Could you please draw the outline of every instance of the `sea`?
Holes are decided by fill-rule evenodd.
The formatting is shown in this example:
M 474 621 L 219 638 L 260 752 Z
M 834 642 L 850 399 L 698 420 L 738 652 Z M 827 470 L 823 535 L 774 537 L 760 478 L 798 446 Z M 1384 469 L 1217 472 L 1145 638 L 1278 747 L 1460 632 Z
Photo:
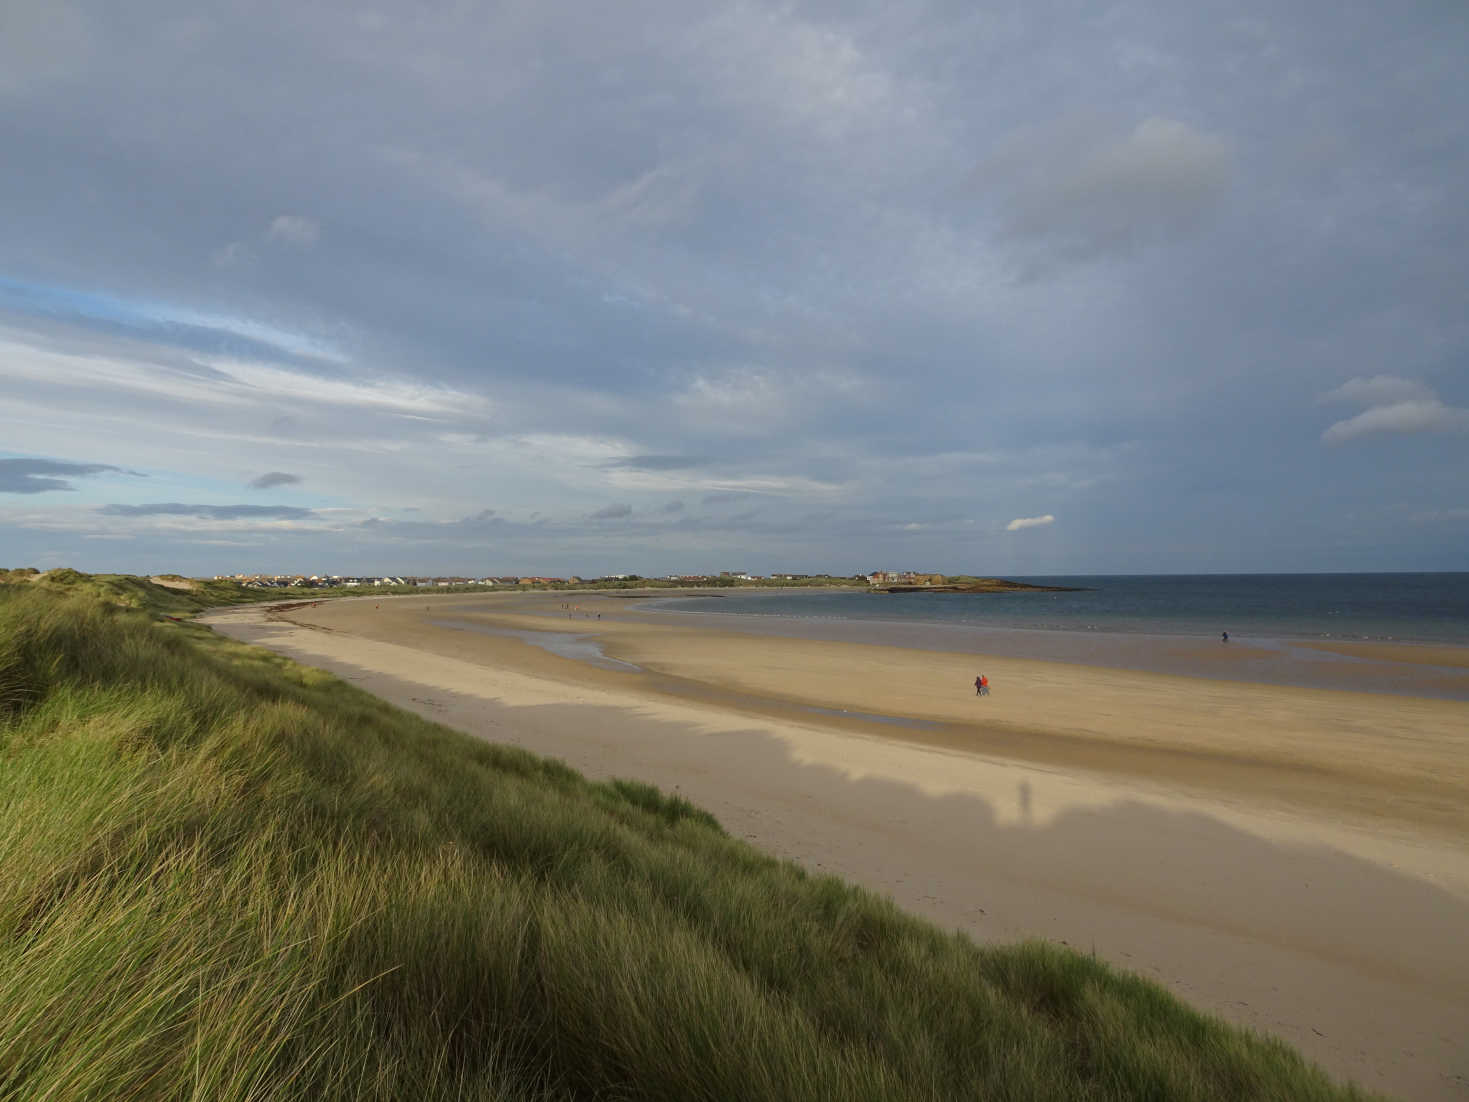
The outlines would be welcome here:
M 1234 639 L 1365 641 L 1469 645 L 1469 573 L 1369 573 L 1365 574 L 1115 575 L 1015 577 L 1030 584 L 1069 587 L 1074 591 L 981 594 L 864 592 L 859 590 L 794 588 L 658 599 L 658 610 L 779 617 L 784 619 L 942 625 L 986 629 L 1220 638 L 1225 631 Z

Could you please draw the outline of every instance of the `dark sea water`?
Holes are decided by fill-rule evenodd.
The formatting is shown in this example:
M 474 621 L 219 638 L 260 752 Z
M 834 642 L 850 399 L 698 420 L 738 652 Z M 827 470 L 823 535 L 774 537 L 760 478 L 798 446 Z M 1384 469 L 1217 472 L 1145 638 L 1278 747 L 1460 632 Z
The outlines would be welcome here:
M 1217 639 L 1224 630 L 1234 638 L 1353 640 L 1469 644 L 1469 573 L 1425 574 L 1196 575 L 1028 577 L 1015 579 L 1035 584 L 1080 587 L 1079 592 L 991 594 L 887 594 L 845 590 L 797 589 L 658 600 L 655 606 L 663 610 L 770 616 L 801 620 L 870 621 L 963 627 L 1206 637 Z

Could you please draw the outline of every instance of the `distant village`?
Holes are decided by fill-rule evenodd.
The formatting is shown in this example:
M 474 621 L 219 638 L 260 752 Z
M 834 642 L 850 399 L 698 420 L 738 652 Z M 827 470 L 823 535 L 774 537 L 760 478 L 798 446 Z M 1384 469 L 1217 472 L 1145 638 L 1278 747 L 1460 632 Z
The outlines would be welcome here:
M 613 583 L 642 582 L 696 586 L 725 585 L 740 583 L 796 583 L 848 585 L 866 582 L 872 586 L 913 586 L 944 585 L 945 575 L 911 572 L 876 571 L 865 575 L 835 576 L 827 574 L 775 573 L 760 575 L 742 571 L 722 571 L 717 574 L 672 574 L 650 577 L 633 574 L 615 574 L 595 578 L 534 576 L 452 576 L 296 574 L 249 574 L 215 575 L 215 580 L 233 581 L 250 588 L 333 588 L 388 587 L 441 588 L 469 586 L 512 588 L 544 586 L 604 585 Z

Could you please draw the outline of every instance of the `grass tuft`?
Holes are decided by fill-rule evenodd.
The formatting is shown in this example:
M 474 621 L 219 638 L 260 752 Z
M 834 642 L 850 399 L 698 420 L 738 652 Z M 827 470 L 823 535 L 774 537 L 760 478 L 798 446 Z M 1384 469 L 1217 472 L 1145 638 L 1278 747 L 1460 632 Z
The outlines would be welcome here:
M 1053 945 L 982 947 L 902 913 L 888 901 L 764 855 L 725 834 L 705 811 L 634 780 L 591 783 L 560 763 L 472 739 L 389 707 L 338 680 L 116 601 L 79 578 L 0 585 L 0 1005 L 0 1098 L 379 1099 L 950 1099 L 1344 1099 L 1364 1096 L 1334 1083 L 1288 1048 L 1197 1013 L 1155 986 Z

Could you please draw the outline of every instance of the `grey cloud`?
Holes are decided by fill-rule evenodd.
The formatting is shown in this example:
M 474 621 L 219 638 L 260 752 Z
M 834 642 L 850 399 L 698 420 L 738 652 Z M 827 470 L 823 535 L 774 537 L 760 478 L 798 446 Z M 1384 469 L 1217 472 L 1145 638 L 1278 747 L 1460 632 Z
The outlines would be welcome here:
M 1338 445 L 1366 436 L 1389 433 L 1410 434 L 1425 432 L 1458 433 L 1469 432 L 1469 409 L 1452 407 L 1441 401 L 1431 387 L 1420 382 L 1390 375 L 1379 375 L 1352 379 L 1324 395 L 1324 401 L 1346 401 L 1370 407 L 1360 414 L 1332 424 L 1321 435 L 1323 443 Z
M 625 518 L 631 515 L 633 511 L 631 506 L 627 504 L 612 504 L 589 514 L 589 518 L 594 520 L 615 519 Z
M 215 266 L 221 268 L 233 268 L 253 264 L 256 259 L 254 252 L 244 243 L 236 241 L 231 241 L 210 252 L 210 262 Z
M 981 168 L 981 188 L 998 191 L 1002 203 L 1005 234 L 1022 247 L 1027 262 L 1047 263 L 1065 259 L 1087 259 L 1124 251 L 1194 226 L 1221 201 L 1232 175 L 1233 155 L 1228 141 L 1172 119 L 1151 116 L 1121 135 L 1094 120 L 1071 120 L 1015 137 Z
M 683 512 L 685 508 L 684 502 L 680 500 L 675 500 L 669 502 L 662 506 L 660 511 L 665 514 L 675 514 Z
M 320 226 L 315 220 L 299 215 L 281 215 L 273 219 L 267 231 L 268 240 L 301 247 L 310 247 L 316 244 L 320 236 Z
M 0 35 L 0 93 L 26 90 L 59 82 L 85 68 L 98 46 L 90 24 L 74 4 L 61 0 L 51 0 L 44 4 L 15 4 L 7 6 L 5 34 Z
M 742 491 L 715 491 L 703 496 L 702 503 L 707 506 L 724 506 L 736 504 L 754 499 L 760 495 Z
M 76 488 L 66 479 L 94 475 L 107 472 L 122 472 L 121 468 L 110 465 L 18 458 L 14 459 L 0 459 L 0 493 L 31 494 L 55 491 L 72 491 Z
M 495 509 L 485 508 L 453 521 L 432 521 L 416 520 L 400 521 L 379 517 L 372 517 L 362 522 L 359 527 L 376 535 L 402 540 L 441 541 L 448 543 L 481 540 L 493 534 L 502 534 L 514 525 L 498 515 Z
M 242 519 L 246 518 L 301 519 L 316 516 L 313 510 L 295 507 L 240 504 L 236 505 L 219 505 L 172 503 L 151 503 L 138 505 L 110 504 L 97 509 L 98 514 L 109 516 L 188 516 L 212 519 Z
M 1074 569 L 1121 565 L 1143 545 L 1184 570 L 1201 521 L 1242 530 L 1257 509 L 1324 523 L 1343 511 L 1330 483 L 1351 484 L 1353 501 L 1451 501 L 1469 461 L 1453 410 L 1469 405 L 1456 368 L 1466 361 L 1466 119 L 1442 106 L 1465 100 L 1463 25 L 1442 4 L 1366 7 L 1350 20 L 1249 0 L 1228 9 L 1126 0 L 1095 21 L 1032 6 L 995 20 L 948 1 L 892 12 L 873 0 L 837 5 L 643 3 L 634 19 L 614 6 L 523 5 L 467 18 L 457 6 L 375 2 L 371 24 L 343 0 L 270 9 L 224 3 L 58 1 L 26 5 L 0 38 L 0 143 L 24 172 L 0 173 L 0 266 L 1 321 L 85 326 L 91 379 L 56 368 L 25 377 L 0 353 L 0 400 L 11 454 L 47 454 L 43 433 L 106 434 L 109 458 L 174 480 L 152 497 L 191 500 L 200 476 L 224 484 L 264 462 L 310 472 L 312 488 L 337 503 L 407 520 L 403 505 L 420 502 L 453 524 L 359 529 L 428 565 L 521 539 L 528 573 L 616 546 L 601 569 L 680 567 L 701 553 L 755 565 L 772 544 L 818 568 L 825 553 L 879 561 L 889 549 L 964 560 L 968 541 L 934 535 L 930 512 L 962 511 L 992 532 L 1045 506 L 1063 514 Z M 726 526 L 741 497 L 698 495 L 767 476 L 824 483 L 823 497 L 861 496 L 848 525 L 811 534 Z M 1340 546 L 1387 570 L 1396 534 L 1365 520 L 1312 546 L 1295 525 L 1290 545 L 1252 540 L 1250 568 L 1320 569 Z M 310 377 L 346 383 L 385 379 L 487 398 L 484 408 L 427 411 L 348 402 Z M 1441 393 L 1343 392 L 1355 404 L 1328 418 L 1310 398 L 1391 362 L 1439 383 Z M 261 378 L 225 406 L 193 356 L 303 366 L 297 380 Z M 1437 430 L 1433 448 L 1340 449 L 1326 468 L 1309 460 L 1331 420 L 1338 437 Z M 348 555 L 336 533 L 270 535 L 280 559 Z M 549 517 L 540 533 L 475 513 L 484 497 Z M 1462 541 L 1442 540 L 1412 561 L 1463 569 Z M 712 453 L 741 479 L 704 479 L 678 465 Z M 1096 478 L 1079 509 L 1077 483 L 1020 485 L 1055 470 Z M 590 501 L 618 499 L 635 512 L 620 520 L 589 521 Z M 535 433 L 574 439 L 563 453 L 514 446 Z M 1128 460 L 1084 458 L 1123 440 L 1140 442 Z M 899 546 L 883 534 L 906 522 L 926 524 Z M 1036 446 L 1080 459 L 1024 462 Z M 136 355 L 172 369 L 128 375 Z M 671 493 L 687 498 L 687 513 L 659 513 Z M 312 135 L 280 157 L 281 133 Z M 950 455 L 1009 456 L 995 468 Z M 785 523 L 774 491 L 763 516 Z M 0 552 L 19 541 L 0 520 Z
M 253 489 L 268 489 L 280 486 L 301 484 L 302 480 L 300 476 L 291 473 L 278 471 L 272 471 L 261 475 L 249 482 L 249 487 Z
M 708 466 L 714 461 L 707 457 L 679 455 L 663 455 L 654 454 L 623 457 L 608 461 L 602 465 L 609 469 L 625 469 L 659 471 L 694 469 Z

